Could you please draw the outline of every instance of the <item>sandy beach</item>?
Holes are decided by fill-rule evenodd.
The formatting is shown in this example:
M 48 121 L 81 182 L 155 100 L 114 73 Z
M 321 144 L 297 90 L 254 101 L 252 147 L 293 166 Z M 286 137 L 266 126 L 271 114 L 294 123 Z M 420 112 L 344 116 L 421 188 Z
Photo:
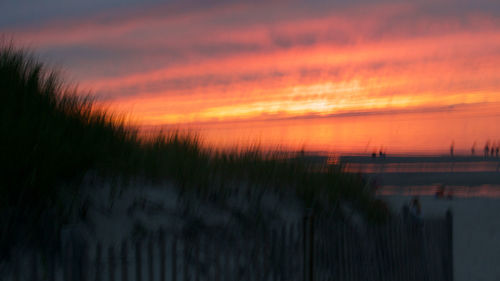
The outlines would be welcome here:
M 445 216 L 446 210 L 451 209 L 453 216 L 453 251 L 454 281 L 496 281 L 500 280 L 500 221 L 497 216 L 500 212 L 500 199 L 496 198 L 475 197 L 463 198 L 456 197 L 450 200 L 444 199 L 438 199 L 433 196 L 420 196 L 422 207 L 423 217 L 438 217 Z M 395 211 L 399 211 L 403 205 L 409 201 L 412 197 L 401 195 L 385 195 L 380 197 L 387 201 Z

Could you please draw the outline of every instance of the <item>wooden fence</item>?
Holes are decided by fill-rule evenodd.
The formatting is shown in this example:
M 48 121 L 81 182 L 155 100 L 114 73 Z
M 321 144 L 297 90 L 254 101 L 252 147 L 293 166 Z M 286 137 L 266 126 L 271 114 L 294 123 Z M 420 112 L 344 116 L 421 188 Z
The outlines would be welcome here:
M 316 218 L 310 218 L 306 229 L 309 239 L 305 238 L 313 252 L 305 256 L 314 261 L 307 263 L 305 280 L 387 281 L 431 281 L 453 281 L 452 220 L 451 212 L 448 212 L 445 219 L 428 219 L 421 221 L 399 218 L 387 224 L 378 226 L 366 226 L 362 228 L 357 228 L 347 224 L 335 223 L 329 223 L 328 219 Z M 314 237 L 311 241 L 310 237 Z
M 404 219 L 396 219 L 385 225 L 356 227 L 319 217 L 306 217 L 303 222 L 261 231 L 254 231 L 259 235 L 232 236 L 223 231 L 210 235 L 198 233 L 180 237 L 170 236 L 161 230 L 141 240 L 133 241 L 126 240 L 110 245 L 93 245 L 85 244 L 65 247 L 62 257 L 56 258 L 49 253 L 25 255 L 14 260 L 9 270 L 2 273 L 5 280 L 20 281 L 28 280 L 99 281 L 138 281 L 237 280 L 345 280 L 349 281 L 368 280 L 419 280 L 452 281 L 451 217 L 450 213 L 446 219 L 427 220 L 417 223 Z

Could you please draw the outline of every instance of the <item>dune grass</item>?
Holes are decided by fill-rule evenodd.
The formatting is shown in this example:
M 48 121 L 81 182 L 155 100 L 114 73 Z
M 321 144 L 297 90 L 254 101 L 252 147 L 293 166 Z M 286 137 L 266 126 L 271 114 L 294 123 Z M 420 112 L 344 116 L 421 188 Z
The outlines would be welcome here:
M 81 180 L 87 172 L 92 171 L 103 177 L 142 178 L 154 181 L 171 181 L 184 192 L 190 192 L 209 198 L 222 198 L 236 183 L 249 183 L 257 189 L 279 192 L 294 192 L 304 201 L 304 206 L 318 210 L 328 210 L 339 202 L 347 202 L 370 220 L 382 220 L 388 215 L 384 204 L 374 198 L 372 193 L 366 189 L 366 184 L 357 176 L 345 173 L 340 165 L 332 165 L 319 168 L 298 154 L 282 152 L 278 150 L 265 152 L 255 147 L 241 150 L 220 151 L 202 146 L 198 135 L 176 132 L 158 133 L 148 138 L 139 136 L 138 132 L 127 125 L 125 119 L 97 107 L 91 97 L 79 94 L 77 89 L 66 84 L 61 79 L 61 75 L 48 69 L 29 52 L 9 46 L 2 46 L 0 50 L 0 127 L 2 134 L 0 141 L 0 176 L 0 224 L 3 228 L 0 239 L 0 252 L 13 245 L 11 241 L 30 241 L 34 243 L 45 241 L 56 233 L 59 226 L 69 221 L 70 199 L 78 196 Z

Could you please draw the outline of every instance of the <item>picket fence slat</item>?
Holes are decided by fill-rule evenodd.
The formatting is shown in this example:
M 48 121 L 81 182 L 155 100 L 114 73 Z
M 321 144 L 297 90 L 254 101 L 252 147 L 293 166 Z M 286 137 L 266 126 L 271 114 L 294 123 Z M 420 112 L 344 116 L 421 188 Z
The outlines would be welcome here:
M 171 262 L 172 260 L 171 266 L 172 266 L 171 270 L 172 276 L 171 274 L 172 281 L 176 281 L 177 279 L 177 259 L 176 261 L 177 255 L 177 238 L 174 236 L 172 240 L 171 257 Z
M 135 246 L 135 265 L 136 281 L 141 281 L 142 279 L 142 259 L 141 246 L 142 246 L 140 241 L 136 241 Z
M 166 270 L 165 265 L 166 259 L 165 246 L 166 248 L 165 239 L 165 234 L 163 229 L 161 228 L 160 227 L 159 234 L 159 256 L 160 262 L 159 260 L 160 270 L 160 281 L 165 281 L 166 274 Z
M 183 257 L 182 261 L 183 265 L 183 280 L 185 281 L 189 281 L 189 252 L 188 243 L 185 239 L 183 243 L 182 242 L 183 250 Z
M 267 231 L 256 231 L 251 235 L 228 242 L 222 239 L 237 239 L 226 235 L 171 236 L 167 237 L 163 229 L 143 240 L 131 241 L 125 239 L 116 245 L 97 244 L 83 247 L 70 245 L 63 249 L 63 263 L 57 263 L 45 253 L 31 253 L 25 258 L 14 258 L 11 276 L 7 279 L 16 281 L 43 280 L 55 281 L 58 274 L 63 273 L 61 281 L 113 281 L 117 280 L 126 281 L 162 281 L 259 280 L 304 280 L 308 281 L 335 280 L 358 281 L 365 280 L 384 281 L 407 280 L 411 281 L 422 280 L 452 281 L 452 256 L 451 217 L 444 220 L 437 219 L 419 222 L 395 218 L 383 225 L 360 225 L 331 221 L 327 218 L 308 216 L 301 222 L 274 226 Z M 96 250 L 90 256 L 88 248 Z
M 128 255 L 127 246 L 127 241 L 125 240 L 123 240 L 121 246 L 121 280 L 124 281 L 128 281 L 128 270 L 127 253 Z
M 108 249 L 108 261 L 109 267 L 108 266 L 109 279 L 107 280 L 111 281 L 115 281 L 115 261 L 114 250 L 113 246 L 110 246 Z
M 211 264 L 209 254 L 211 251 L 211 245 L 212 244 L 208 243 L 208 239 L 204 238 L 206 239 L 201 240 L 204 242 L 203 250 L 204 248 L 203 256 L 204 268 L 206 273 L 206 277 L 205 280 L 210 281 L 208 280 L 212 280 L 211 277 L 212 271 L 211 273 L 211 268 L 212 262 Z
M 102 273 L 101 260 L 102 250 L 102 246 L 99 242 L 96 247 L 96 251 L 95 266 L 95 280 L 98 281 L 102 281 Z
M 195 263 L 194 270 L 194 281 L 200 281 L 201 276 L 200 269 L 200 265 L 199 267 L 200 261 L 200 246 L 198 241 L 197 240 L 194 244 L 194 259 Z
M 31 267 L 32 265 L 31 272 L 31 280 L 36 281 L 37 281 L 38 277 L 38 263 L 37 254 L 35 253 L 33 253 L 31 258 Z
M 56 279 L 56 274 L 55 269 L 56 271 L 56 266 L 55 259 L 51 258 L 49 258 L 48 261 L 48 276 L 47 280 L 50 281 L 55 281 Z
M 148 265 L 148 273 L 149 281 L 154 281 L 154 269 L 153 250 L 153 237 L 149 237 L 148 242 L 148 261 L 147 259 Z

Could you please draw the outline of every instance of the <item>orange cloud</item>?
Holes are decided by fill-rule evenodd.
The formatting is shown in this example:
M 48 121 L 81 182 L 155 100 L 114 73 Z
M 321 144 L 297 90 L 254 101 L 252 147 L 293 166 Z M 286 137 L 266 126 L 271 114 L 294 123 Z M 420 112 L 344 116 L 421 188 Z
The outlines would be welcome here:
M 223 3 L 213 7 L 184 4 L 170 4 L 146 8 L 139 12 L 128 11 L 108 19 L 102 14 L 89 19 L 53 22 L 40 27 L 10 30 L 21 43 L 29 42 L 47 52 L 64 53 L 74 61 L 72 66 L 84 89 L 90 89 L 118 110 L 130 111 L 146 124 L 168 124 L 188 122 L 203 122 L 322 116 L 349 112 L 427 108 L 461 104 L 494 103 L 499 101 L 500 74 L 497 70 L 500 60 L 500 20 L 495 14 L 485 9 L 444 10 L 443 2 L 387 3 L 381 5 L 367 4 L 313 4 L 305 6 L 298 1 L 273 1 L 253 3 Z

